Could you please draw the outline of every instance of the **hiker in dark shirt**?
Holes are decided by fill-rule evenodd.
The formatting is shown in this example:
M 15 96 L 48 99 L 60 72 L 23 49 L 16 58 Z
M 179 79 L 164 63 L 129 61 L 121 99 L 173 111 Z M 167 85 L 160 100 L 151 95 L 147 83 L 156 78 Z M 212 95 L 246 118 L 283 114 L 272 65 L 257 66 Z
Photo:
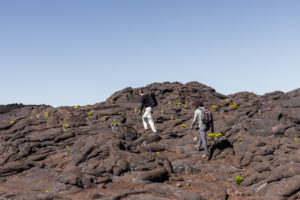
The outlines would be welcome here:
M 142 117 L 143 123 L 145 130 L 149 129 L 148 128 L 148 122 L 153 133 L 157 133 L 152 116 L 153 108 L 153 100 L 150 94 L 144 94 L 142 90 L 141 89 L 138 93 L 142 98 L 142 102 L 140 110 L 141 114 L 145 106 L 145 112 Z
M 205 155 L 202 156 L 206 159 L 210 158 L 209 157 L 209 152 L 207 146 L 207 144 L 206 131 L 208 131 L 211 127 L 211 131 L 214 132 L 214 128 L 213 119 L 212 113 L 206 109 L 201 101 L 196 101 L 195 104 L 195 111 L 193 121 L 191 127 L 192 129 L 195 124 L 198 118 L 199 120 L 199 127 L 200 133 L 198 141 L 196 146 L 198 151 L 199 150 L 200 150 L 201 145 L 203 142 L 203 146 L 205 151 Z M 208 114 L 211 115 L 207 118 L 210 118 L 205 120 L 207 120 L 206 122 L 203 118 L 203 115 L 205 111 L 208 111 Z

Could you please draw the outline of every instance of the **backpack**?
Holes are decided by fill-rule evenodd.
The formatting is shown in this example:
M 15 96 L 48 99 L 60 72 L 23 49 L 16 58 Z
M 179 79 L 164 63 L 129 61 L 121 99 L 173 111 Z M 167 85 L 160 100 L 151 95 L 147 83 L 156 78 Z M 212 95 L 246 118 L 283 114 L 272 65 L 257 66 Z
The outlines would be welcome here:
M 151 93 L 150 97 L 151 95 L 151 107 L 156 107 L 158 104 L 156 97 L 154 93 Z
M 209 109 L 205 108 L 203 109 L 201 109 L 201 119 L 204 124 L 210 124 L 212 122 L 213 118 L 212 113 Z

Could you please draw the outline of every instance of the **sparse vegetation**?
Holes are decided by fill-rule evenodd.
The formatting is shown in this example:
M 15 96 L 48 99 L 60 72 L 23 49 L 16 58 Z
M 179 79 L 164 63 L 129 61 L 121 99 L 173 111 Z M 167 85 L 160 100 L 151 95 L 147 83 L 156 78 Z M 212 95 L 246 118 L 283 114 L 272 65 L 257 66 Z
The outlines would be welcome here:
M 12 120 L 8 123 L 12 124 L 16 121 Z
M 89 116 L 93 115 L 94 111 L 93 110 L 89 112 L 88 113 Z
M 175 105 L 180 106 L 183 104 L 180 102 L 176 102 Z
M 208 134 L 208 137 L 211 139 L 218 139 L 223 135 L 220 133 L 210 133 L 212 134 Z
M 211 109 L 216 110 L 218 109 L 218 106 L 214 105 L 213 106 L 212 104 Z
M 44 117 L 47 118 L 49 117 L 49 112 L 44 112 Z
M 186 128 L 186 125 L 185 124 L 181 124 L 180 127 L 182 128 Z
M 245 179 L 239 176 L 236 176 L 235 179 L 235 183 L 239 185 L 241 184 L 241 182 L 245 181 L 243 180 Z
M 114 126 L 118 126 L 119 124 L 119 122 L 114 122 L 116 123 L 112 123 L 111 122 L 110 127 Z
M 237 106 L 239 105 L 236 103 L 229 105 L 229 109 L 232 110 L 234 110 L 238 108 Z
M 242 138 L 238 138 L 237 141 L 240 142 L 242 141 Z
M 251 93 L 251 95 L 250 93 L 248 97 L 251 98 L 255 97 L 257 96 L 253 93 Z
M 78 109 L 80 107 L 77 105 L 72 107 L 75 109 Z

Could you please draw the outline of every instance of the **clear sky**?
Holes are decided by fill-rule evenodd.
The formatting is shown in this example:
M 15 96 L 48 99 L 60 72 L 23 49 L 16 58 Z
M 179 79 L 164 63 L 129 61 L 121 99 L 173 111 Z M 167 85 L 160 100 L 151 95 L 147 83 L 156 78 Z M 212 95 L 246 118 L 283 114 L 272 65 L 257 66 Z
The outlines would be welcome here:
M 126 87 L 142 87 L 154 82 L 177 81 L 184 83 L 192 81 L 198 81 L 214 88 L 220 93 L 227 94 L 243 91 L 249 91 L 261 94 L 278 90 L 286 92 L 300 87 L 300 0 L 157 0 L 17 0 L 0 0 L 0 104 L 16 103 L 33 104 L 46 104 L 54 106 L 92 104 L 106 100 L 111 94 Z

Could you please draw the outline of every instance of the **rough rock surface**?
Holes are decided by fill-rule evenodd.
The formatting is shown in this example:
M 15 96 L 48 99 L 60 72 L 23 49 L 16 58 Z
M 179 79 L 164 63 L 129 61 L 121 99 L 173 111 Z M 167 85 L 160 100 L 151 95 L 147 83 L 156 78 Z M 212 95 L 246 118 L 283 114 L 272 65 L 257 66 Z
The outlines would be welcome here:
M 300 89 L 286 93 L 278 92 L 269 93 L 261 96 L 246 92 L 226 96 L 218 93 L 212 88 L 196 82 L 191 82 L 186 84 L 165 82 L 167 83 L 154 83 L 143 88 L 146 93 L 151 92 L 156 94 L 159 105 L 155 107 L 153 116 L 158 130 L 158 136 L 143 130 L 141 118 L 138 112 L 140 105 L 140 99 L 136 94 L 140 88 L 126 88 L 114 94 L 104 102 L 93 105 L 73 107 L 61 107 L 55 108 L 43 105 L 26 105 L 13 104 L 0 106 L 0 199 L 39 199 L 43 200 L 66 199 L 128 199 L 162 200 L 173 199 L 199 200 L 206 199 L 220 200 L 251 199 L 266 199 L 271 200 L 282 199 L 295 200 L 300 198 Z M 203 150 L 197 152 L 194 147 L 199 131 L 189 129 L 194 113 L 193 101 L 200 99 L 213 111 L 216 132 L 223 134 L 219 139 L 209 139 L 208 143 L 211 154 L 210 160 L 202 160 Z M 244 181 L 239 186 L 234 181 L 237 176 L 243 177 Z

